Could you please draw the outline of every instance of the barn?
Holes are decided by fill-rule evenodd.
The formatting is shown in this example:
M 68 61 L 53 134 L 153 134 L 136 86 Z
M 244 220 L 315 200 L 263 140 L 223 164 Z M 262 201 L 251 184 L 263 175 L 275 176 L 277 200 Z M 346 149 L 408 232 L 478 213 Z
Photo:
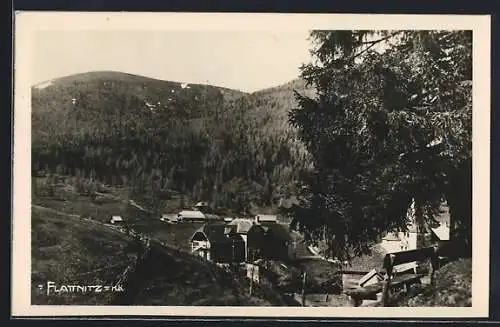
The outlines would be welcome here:
M 202 212 L 193 210 L 184 210 L 180 212 L 179 212 L 177 216 L 179 221 L 188 222 L 204 222 L 205 220 L 205 216 Z
M 173 223 L 177 223 L 178 221 L 178 216 L 174 214 L 167 214 L 163 213 L 160 219 L 160 220 L 164 222 Z
M 193 206 L 193 210 L 198 211 L 205 213 L 213 213 L 213 211 L 211 207 L 209 206 L 208 202 L 202 201 L 197 203 Z
M 435 228 L 431 228 L 431 241 L 435 244 L 445 243 L 450 240 L 450 229 L 448 224 L 446 223 L 441 223 L 441 225 Z
M 262 225 L 253 224 L 247 233 L 247 261 L 252 262 L 256 260 L 264 258 L 264 250 L 266 246 L 266 234 L 265 230 Z
M 265 230 L 260 224 L 256 224 L 254 220 L 250 219 L 241 218 L 237 218 L 233 220 L 227 225 L 232 226 L 235 233 L 239 234 L 245 242 L 245 259 L 248 261 L 253 261 L 263 257 L 263 248 L 265 245 L 266 240 L 265 237 Z
M 236 218 L 227 225 L 232 227 L 235 233 L 241 236 L 245 243 L 245 257 L 246 261 L 253 261 L 258 259 L 277 260 L 288 260 L 290 247 L 292 240 L 289 232 L 286 227 L 280 224 L 276 223 L 276 216 L 268 215 L 260 216 L 264 220 L 259 220 L 256 215 L 255 219 Z
M 236 233 L 234 228 L 222 223 L 208 223 L 199 228 L 191 237 L 191 251 L 206 259 L 218 263 L 239 263 L 245 261 L 245 243 L 242 237 L 237 233 Z
M 264 242 L 262 249 L 262 254 L 265 259 L 270 260 L 287 260 L 289 257 L 290 250 L 292 243 L 292 239 L 288 230 L 285 226 L 277 223 L 271 224 L 261 225 L 265 233 Z
M 111 217 L 110 222 L 112 224 L 120 224 L 124 223 L 124 221 L 122 217 L 116 215 Z
M 277 223 L 277 217 L 276 215 L 262 214 L 257 214 L 254 219 L 257 224 L 272 224 Z
M 244 241 L 245 243 L 245 259 L 247 259 L 248 255 L 248 232 L 252 227 L 254 223 L 251 219 L 240 218 L 236 218 L 227 223 L 229 224 L 227 225 L 232 227 L 235 233 L 239 234 Z
M 196 210 L 184 210 L 180 212 L 179 212 L 177 216 L 179 221 L 188 222 L 203 222 L 216 221 L 223 220 L 223 218 L 219 216 L 214 214 L 206 213 Z

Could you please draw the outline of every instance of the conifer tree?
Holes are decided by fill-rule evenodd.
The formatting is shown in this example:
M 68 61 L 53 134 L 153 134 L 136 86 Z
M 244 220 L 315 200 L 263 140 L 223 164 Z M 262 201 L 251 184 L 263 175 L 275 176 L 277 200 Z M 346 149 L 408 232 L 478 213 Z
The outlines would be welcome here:
M 294 226 L 306 232 L 310 239 L 319 239 L 326 228 L 330 252 L 335 256 L 347 259 L 354 255 L 369 252 L 368 246 L 382 233 L 392 228 L 405 229 L 407 223 L 405 214 L 411 200 L 415 198 L 420 224 L 431 222 L 443 199 L 447 200 L 451 213 L 452 239 L 462 241 L 469 253 L 471 248 L 471 178 L 472 144 L 471 140 L 472 102 L 471 94 L 472 64 L 472 33 L 468 31 L 313 31 L 310 36 L 314 42 L 313 54 L 316 61 L 302 67 L 302 77 L 317 89 L 317 98 L 312 98 L 297 94 L 299 106 L 290 112 L 290 123 L 298 129 L 300 139 L 311 156 L 313 165 L 302 173 L 300 204 L 289 210 Z

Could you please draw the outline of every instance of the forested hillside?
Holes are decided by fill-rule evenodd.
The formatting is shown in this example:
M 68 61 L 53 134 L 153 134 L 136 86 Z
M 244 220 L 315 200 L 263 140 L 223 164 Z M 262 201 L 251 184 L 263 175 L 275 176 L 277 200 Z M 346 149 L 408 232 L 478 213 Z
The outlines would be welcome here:
M 287 118 L 288 110 L 295 104 L 294 90 L 311 96 L 301 79 L 282 86 L 249 94 L 238 91 L 211 86 L 162 81 L 118 72 L 92 72 L 61 78 L 32 88 L 32 173 L 58 173 L 97 180 L 107 184 L 129 186 L 136 196 L 142 196 L 154 209 L 158 198 L 167 197 L 175 191 L 192 198 L 212 201 L 216 206 L 237 213 L 246 213 L 254 206 L 263 207 L 275 205 L 283 196 L 288 196 L 301 166 L 307 162 L 306 152 L 298 145 L 294 131 L 290 129 Z

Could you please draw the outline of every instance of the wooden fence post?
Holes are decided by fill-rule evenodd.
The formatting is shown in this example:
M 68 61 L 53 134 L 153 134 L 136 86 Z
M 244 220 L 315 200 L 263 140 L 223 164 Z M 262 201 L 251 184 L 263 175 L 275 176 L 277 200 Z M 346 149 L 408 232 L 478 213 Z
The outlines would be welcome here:
M 430 268 L 429 278 L 430 282 L 430 286 L 433 287 L 435 282 L 434 283 L 435 267 L 434 261 L 433 264 L 432 262 L 429 268 Z
M 389 260 L 389 262 L 383 264 L 386 268 L 386 275 L 383 281 L 382 282 L 382 306 L 384 307 L 388 306 L 389 302 L 390 290 L 391 277 L 393 272 L 394 260 L 394 255 L 390 255 Z
M 382 281 L 382 306 L 385 307 L 388 305 L 389 295 L 389 281 L 390 280 L 386 279 Z
M 305 293 L 306 277 L 306 272 L 303 273 L 302 288 L 302 305 L 304 308 L 305 304 Z
M 248 267 L 251 267 L 251 273 L 250 284 L 249 293 L 250 297 L 252 295 L 253 287 L 254 270 L 254 268 L 252 264 L 251 266 Z

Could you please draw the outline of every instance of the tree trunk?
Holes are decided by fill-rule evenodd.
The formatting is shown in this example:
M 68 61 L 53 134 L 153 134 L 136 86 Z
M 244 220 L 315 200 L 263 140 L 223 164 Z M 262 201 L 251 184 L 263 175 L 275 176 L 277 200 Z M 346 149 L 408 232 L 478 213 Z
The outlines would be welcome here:
M 416 248 L 423 248 L 424 246 L 424 239 L 426 230 L 425 228 L 425 224 L 424 220 L 425 220 L 422 206 L 420 202 L 415 200 L 414 204 L 415 212 L 415 218 L 414 216 L 415 222 L 417 235 L 416 236 Z
M 450 241 L 456 243 L 457 256 L 469 257 L 472 253 L 472 162 L 470 160 L 458 170 L 451 175 L 446 197 L 449 206 L 450 216 Z

